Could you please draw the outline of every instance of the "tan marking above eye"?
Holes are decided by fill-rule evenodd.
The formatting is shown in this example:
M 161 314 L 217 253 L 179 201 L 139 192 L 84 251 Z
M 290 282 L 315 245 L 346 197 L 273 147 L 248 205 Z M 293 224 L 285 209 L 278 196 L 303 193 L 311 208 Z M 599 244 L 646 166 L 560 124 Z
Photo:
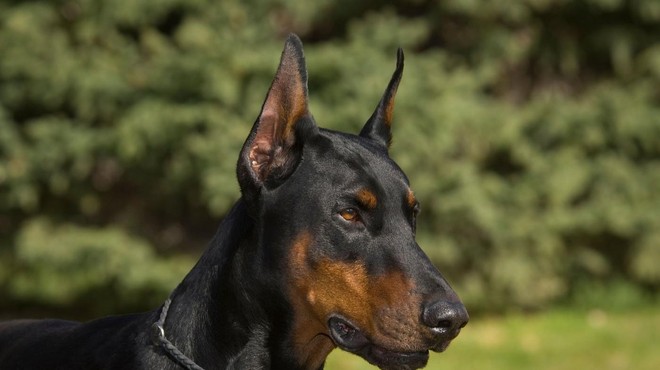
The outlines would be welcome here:
M 360 190 L 357 194 L 356 198 L 360 205 L 368 209 L 375 209 L 378 203 L 378 200 L 375 194 L 370 190 L 365 188 Z
M 412 209 L 416 208 L 418 204 L 418 201 L 417 201 L 413 191 L 410 188 L 408 191 L 407 198 L 407 202 L 408 206 Z

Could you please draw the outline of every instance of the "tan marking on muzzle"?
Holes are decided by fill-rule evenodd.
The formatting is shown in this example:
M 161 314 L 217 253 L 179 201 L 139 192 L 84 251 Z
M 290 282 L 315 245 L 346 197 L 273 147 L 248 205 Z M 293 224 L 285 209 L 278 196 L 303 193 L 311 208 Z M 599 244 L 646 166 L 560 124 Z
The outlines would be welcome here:
M 400 351 L 419 350 L 424 339 L 420 333 L 421 297 L 414 292 L 414 285 L 401 271 L 397 270 L 374 276 L 370 275 L 362 262 L 335 261 L 324 256 L 317 261 L 311 261 L 309 249 L 313 243 L 311 234 L 303 233 L 296 240 L 291 251 L 291 294 L 295 315 L 294 335 L 296 343 L 303 344 L 320 334 L 329 335 L 327 322 L 331 315 L 335 314 L 343 316 L 355 325 L 369 338 L 379 345 Z M 298 350 L 310 350 L 303 345 Z

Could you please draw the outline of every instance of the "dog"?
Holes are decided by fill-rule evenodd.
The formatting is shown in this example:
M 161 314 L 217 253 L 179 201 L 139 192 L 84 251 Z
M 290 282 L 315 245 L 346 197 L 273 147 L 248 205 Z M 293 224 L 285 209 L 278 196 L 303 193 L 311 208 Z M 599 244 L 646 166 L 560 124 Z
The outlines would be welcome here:
M 0 369 L 292 369 L 309 370 L 322 369 L 328 354 L 337 347 L 357 355 L 382 369 L 416 369 L 426 366 L 430 351 L 443 352 L 468 321 L 468 314 L 460 299 L 415 242 L 416 218 L 420 207 L 404 173 L 388 155 L 395 94 L 402 76 L 404 56 L 398 49 L 396 68 L 375 111 L 357 136 L 319 128 L 308 109 L 307 75 L 301 40 L 296 35 L 288 36 L 277 71 L 259 115 L 238 155 L 237 176 L 242 195 L 227 215 L 201 258 L 163 305 L 152 312 L 103 318 L 85 323 L 60 320 L 19 320 L 0 323 Z

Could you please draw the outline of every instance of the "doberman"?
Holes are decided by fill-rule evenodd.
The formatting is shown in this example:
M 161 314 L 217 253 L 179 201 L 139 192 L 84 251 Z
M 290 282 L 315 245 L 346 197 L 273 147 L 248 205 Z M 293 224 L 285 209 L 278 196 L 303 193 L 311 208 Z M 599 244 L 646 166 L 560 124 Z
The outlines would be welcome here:
M 236 171 L 242 195 L 225 218 L 204 254 L 162 307 L 146 313 L 104 318 L 85 323 L 56 320 L 10 321 L 0 325 L 0 369 L 322 369 L 327 355 L 336 347 L 358 355 L 382 369 L 414 369 L 426 366 L 430 350 L 443 351 L 469 319 L 465 307 L 415 241 L 416 216 L 420 207 L 403 172 L 388 155 L 395 94 L 403 72 L 403 52 L 398 49 L 396 69 L 378 105 L 358 136 L 319 128 L 308 109 L 307 77 L 301 41 L 293 34 L 286 41 L 279 67 L 258 117 L 240 153 Z

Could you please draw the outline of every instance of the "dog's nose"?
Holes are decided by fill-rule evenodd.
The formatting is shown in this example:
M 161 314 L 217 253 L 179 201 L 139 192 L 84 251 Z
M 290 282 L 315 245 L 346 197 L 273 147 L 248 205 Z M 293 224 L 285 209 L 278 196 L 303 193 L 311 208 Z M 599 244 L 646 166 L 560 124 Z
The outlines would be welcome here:
M 422 313 L 422 323 L 426 326 L 430 328 L 439 335 L 451 337 L 449 339 L 458 335 L 458 331 L 466 325 L 469 319 L 467 311 L 464 305 L 459 302 L 451 302 L 439 300 L 427 302 L 424 307 Z

